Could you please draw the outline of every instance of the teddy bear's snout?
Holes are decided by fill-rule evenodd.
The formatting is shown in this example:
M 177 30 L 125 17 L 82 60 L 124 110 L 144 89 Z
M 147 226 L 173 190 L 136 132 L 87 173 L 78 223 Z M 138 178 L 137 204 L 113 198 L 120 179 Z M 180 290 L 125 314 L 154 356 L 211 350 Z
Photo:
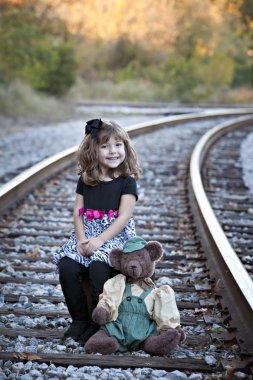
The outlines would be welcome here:
M 134 278 L 141 277 L 142 269 L 141 265 L 136 261 L 130 261 L 132 262 L 128 263 L 128 267 L 127 271 L 130 276 Z

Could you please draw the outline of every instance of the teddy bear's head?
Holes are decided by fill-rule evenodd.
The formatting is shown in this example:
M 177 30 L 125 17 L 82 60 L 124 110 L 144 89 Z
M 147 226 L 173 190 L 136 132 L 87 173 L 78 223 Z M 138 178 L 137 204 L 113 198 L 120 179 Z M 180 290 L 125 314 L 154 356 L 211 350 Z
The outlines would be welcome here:
M 110 255 L 110 259 L 112 266 L 126 276 L 134 279 L 138 279 L 147 277 L 151 277 L 154 272 L 155 268 L 155 262 L 160 260 L 163 254 L 163 250 L 162 246 L 159 242 L 155 241 L 146 242 L 145 240 L 140 237 L 136 236 L 127 241 L 124 246 L 123 250 L 116 248 L 111 251 Z

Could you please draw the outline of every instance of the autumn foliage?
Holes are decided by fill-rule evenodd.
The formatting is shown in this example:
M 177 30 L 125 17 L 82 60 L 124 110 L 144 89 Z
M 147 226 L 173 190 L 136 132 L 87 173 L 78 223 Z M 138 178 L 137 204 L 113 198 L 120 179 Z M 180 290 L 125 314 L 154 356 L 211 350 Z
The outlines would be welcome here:
M 251 89 L 253 85 L 253 11 L 252 0 L 108 0 L 104 1 L 98 0 L 0 0 L 0 83 L 4 84 L 18 77 L 38 90 L 58 95 L 65 94 L 78 78 L 87 83 L 93 84 L 99 81 L 109 81 L 116 85 L 128 82 L 142 81 L 153 89 L 154 100 L 170 101 L 176 99 L 188 102 L 204 100 L 211 101 L 218 90 L 222 92 L 228 89 L 246 88 Z

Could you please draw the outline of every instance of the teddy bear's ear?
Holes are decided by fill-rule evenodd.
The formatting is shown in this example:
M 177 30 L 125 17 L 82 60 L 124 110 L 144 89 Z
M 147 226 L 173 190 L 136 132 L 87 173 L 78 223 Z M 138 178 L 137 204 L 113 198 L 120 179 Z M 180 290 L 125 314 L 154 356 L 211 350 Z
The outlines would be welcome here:
M 119 248 L 115 248 L 110 252 L 110 256 L 109 254 L 111 264 L 115 269 L 120 270 L 121 266 L 121 264 L 122 250 L 118 249 Z
M 147 243 L 144 248 L 147 249 L 150 255 L 150 257 L 152 261 L 156 261 L 160 260 L 163 255 L 163 248 L 161 244 L 157 241 L 151 241 Z

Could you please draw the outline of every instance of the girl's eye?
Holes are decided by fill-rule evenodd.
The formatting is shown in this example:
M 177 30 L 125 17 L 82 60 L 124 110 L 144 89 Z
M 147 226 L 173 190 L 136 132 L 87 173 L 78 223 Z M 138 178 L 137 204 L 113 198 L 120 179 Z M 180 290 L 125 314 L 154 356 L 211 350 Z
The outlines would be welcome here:
M 117 148 L 118 147 L 123 145 L 123 143 L 121 142 L 117 142 L 119 143 L 116 143 Z
M 104 144 L 99 147 L 102 149 L 106 149 L 108 147 L 106 146 L 108 145 Z

